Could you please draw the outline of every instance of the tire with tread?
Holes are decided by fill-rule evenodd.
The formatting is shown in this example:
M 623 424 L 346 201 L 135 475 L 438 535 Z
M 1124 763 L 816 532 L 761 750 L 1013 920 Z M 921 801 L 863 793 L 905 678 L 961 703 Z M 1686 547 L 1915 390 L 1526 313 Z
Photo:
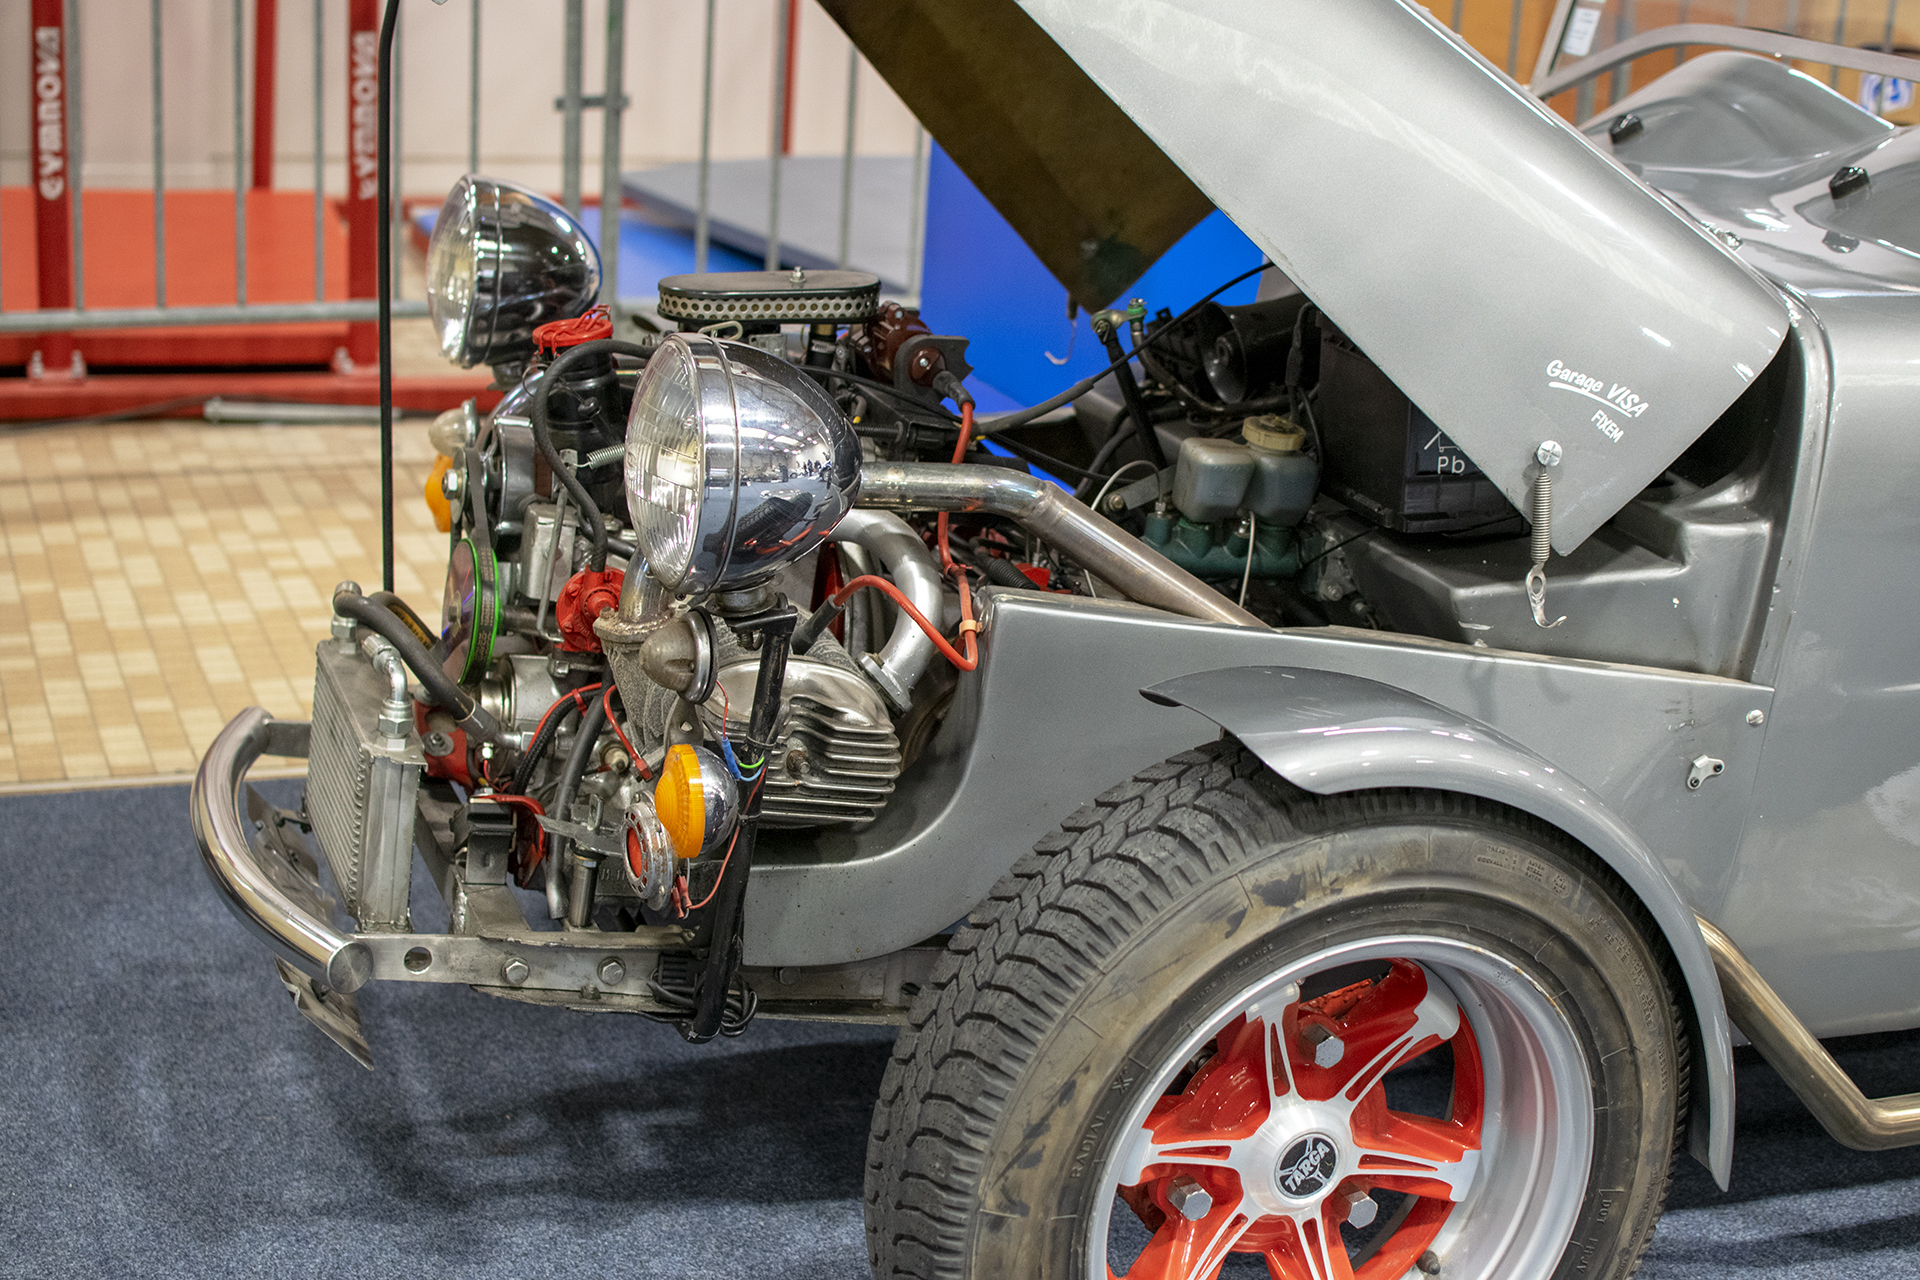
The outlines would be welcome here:
M 1313 939 L 1428 902 L 1438 927 L 1480 930 L 1470 906 L 1539 921 L 1538 982 L 1555 984 L 1587 1054 L 1596 1098 L 1594 1160 L 1578 1219 L 1557 1275 L 1622 1279 L 1635 1271 L 1664 1205 L 1688 1097 L 1689 1047 L 1672 959 L 1643 908 L 1592 854 L 1538 818 L 1455 793 L 1402 790 L 1315 796 L 1286 783 L 1235 741 L 1223 739 L 1144 771 L 1083 807 L 1012 867 L 951 941 L 896 1042 L 872 1117 L 864 1209 L 871 1264 L 881 1280 L 976 1280 L 1012 1274 L 1085 1278 L 1085 1239 L 1061 1224 L 1088 1212 L 1114 1134 L 1098 1132 L 1113 1113 L 1102 1092 L 1123 1090 L 1151 1051 L 1219 990 Z M 1487 931 L 1487 946 L 1521 947 Z

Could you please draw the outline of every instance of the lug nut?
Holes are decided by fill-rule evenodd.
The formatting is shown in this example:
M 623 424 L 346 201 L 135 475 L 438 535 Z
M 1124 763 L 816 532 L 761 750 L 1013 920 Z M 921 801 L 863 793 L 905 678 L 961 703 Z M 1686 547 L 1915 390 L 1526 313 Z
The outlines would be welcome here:
M 615 957 L 606 957 L 599 965 L 597 971 L 600 982 L 605 986 L 611 987 L 620 985 L 626 977 L 625 967 L 621 960 Z
M 524 984 L 530 976 L 530 968 L 524 960 L 518 957 L 511 957 L 503 964 L 503 977 L 508 984 L 516 986 Z
M 1315 1065 L 1323 1069 L 1330 1069 L 1339 1063 L 1344 1056 L 1344 1041 L 1328 1028 L 1318 1023 L 1309 1023 L 1301 1028 L 1301 1038 L 1312 1054 Z
M 1378 1205 L 1368 1193 L 1355 1190 L 1339 1192 L 1339 1199 L 1346 1205 L 1346 1223 L 1358 1229 L 1366 1228 L 1375 1221 L 1378 1211 Z
M 1167 1202 L 1186 1220 L 1197 1221 L 1205 1217 L 1210 1211 L 1213 1204 L 1211 1196 L 1194 1178 L 1183 1174 L 1175 1177 L 1167 1188 Z

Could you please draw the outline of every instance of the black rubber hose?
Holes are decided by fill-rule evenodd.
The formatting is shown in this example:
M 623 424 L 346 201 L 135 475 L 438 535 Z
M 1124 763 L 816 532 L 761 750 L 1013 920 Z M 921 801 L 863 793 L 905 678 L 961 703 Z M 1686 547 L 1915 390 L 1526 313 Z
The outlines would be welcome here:
M 332 599 L 335 615 L 350 618 L 374 631 L 388 641 L 427 691 L 435 704 L 456 717 L 461 728 L 481 738 L 492 738 L 498 730 L 495 721 L 434 660 L 409 627 L 388 608 L 364 596 L 351 592 L 339 592 Z
M 1154 465 L 1156 472 L 1164 469 L 1167 463 L 1156 433 L 1150 429 L 1151 420 L 1143 396 L 1120 338 L 1118 328 L 1109 327 L 1101 338 L 1107 350 L 1115 361 L 1114 375 L 1124 402 L 1134 422 L 1146 430 L 1138 430 L 1149 461 Z
M 983 436 L 1022 425 L 1055 410 L 1085 394 L 1109 373 L 1116 371 L 1133 356 L 1127 355 L 1047 400 L 1023 410 L 981 420 L 976 423 L 976 436 Z M 1175 331 L 1179 325 L 1197 312 L 1203 305 L 1235 285 L 1272 267 L 1272 262 L 1263 261 L 1260 266 L 1242 273 L 1217 287 L 1147 338 L 1147 343 L 1153 343 Z
M 437 638 L 418 615 L 400 596 L 390 591 L 379 591 L 367 597 L 370 601 L 389 609 L 429 650 L 436 643 Z
M 605 719 L 604 701 L 596 697 L 588 699 L 588 705 L 582 716 L 577 735 L 565 763 L 553 805 L 547 812 L 558 821 L 571 822 L 569 812 L 572 800 L 585 771 Z M 572 843 L 567 837 L 555 835 L 551 840 L 551 848 L 548 858 L 550 875 L 554 874 L 553 868 Z
M 556 712 L 545 718 L 534 739 L 528 746 L 509 784 L 511 793 L 527 795 L 535 768 L 569 716 L 580 712 L 580 706 L 575 695 L 581 691 L 573 691 L 564 695 L 559 701 L 567 703 L 567 707 Z
M 602 339 L 579 344 L 559 354 L 546 368 L 539 382 L 530 407 L 530 422 L 536 444 L 558 483 L 565 488 L 578 509 L 593 545 L 586 567 L 595 572 L 604 570 L 608 552 L 608 535 L 597 504 L 572 470 L 564 465 L 552 441 L 547 414 L 551 389 L 563 375 L 592 357 L 620 355 L 643 359 L 651 358 L 656 346 L 611 339 Z

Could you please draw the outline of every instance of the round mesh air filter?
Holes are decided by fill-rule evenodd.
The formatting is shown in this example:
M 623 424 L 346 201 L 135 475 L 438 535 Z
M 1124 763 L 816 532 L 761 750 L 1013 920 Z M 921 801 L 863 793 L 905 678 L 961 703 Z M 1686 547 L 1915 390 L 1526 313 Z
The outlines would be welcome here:
M 660 281 L 658 313 L 663 318 L 700 327 L 729 320 L 750 324 L 834 323 L 843 324 L 863 323 L 877 312 L 880 280 L 864 272 L 832 270 L 804 272 L 797 269 L 791 272 L 772 271 L 690 274 L 667 277 Z

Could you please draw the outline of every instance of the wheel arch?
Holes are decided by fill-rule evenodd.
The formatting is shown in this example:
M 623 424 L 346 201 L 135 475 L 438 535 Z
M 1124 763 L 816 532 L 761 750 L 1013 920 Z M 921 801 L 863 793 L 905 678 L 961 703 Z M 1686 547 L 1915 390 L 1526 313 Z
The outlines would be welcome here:
M 1730 1023 L 1713 961 L 1694 914 L 1644 841 L 1594 793 L 1535 752 L 1487 725 L 1402 688 L 1343 673 L 1293 667 L 1257 666 L 1199 672 L 1141 690 L 1152 703 L 1188 708 L 1218 724 L 1288 782 L 1319 795 L 1400 787 L 1465 793 L 1509 806 L 1545 821 L 1580 843 L 1617 875 L 1655 922 L 1682 975 L 1688 998 L 1682 1011 L 1697 1038 L 1699 1067 L 1694 1075 L 1689 1148 L 1725 1190 L 1732 1160 L 1734 1090 Z

